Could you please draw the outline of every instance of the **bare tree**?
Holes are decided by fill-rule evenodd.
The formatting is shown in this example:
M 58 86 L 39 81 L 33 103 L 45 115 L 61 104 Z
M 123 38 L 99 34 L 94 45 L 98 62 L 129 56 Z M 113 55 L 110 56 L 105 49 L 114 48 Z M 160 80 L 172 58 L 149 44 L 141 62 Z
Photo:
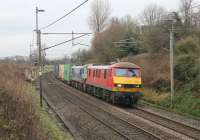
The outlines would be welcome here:
M 194 12 L 192 16 L 193 20 L 193 23 L 194 27 L 197 27 L 195 28 L 200 29 L 200 9 L 198 9 L 198 10 L 195 14 Z
M 146 25 L 150 25 L 150 26 L 158 24 L 160 22 L 161 22 L 162 19 L 165 14 L 166 16 L 166 10 L 162 7 L 158 5 L 154 4 L 151 4 L 147 6 L 143 11 L 141 15 L 141 22 Z
M 127 28 L 127 32 L 134 31 L 134 32 L 139 31 L 139 24 L 137 20 L 137 19 L 132 18 L 132 17 L 128 15 L 126 16 L 121 19 L 121 23 Z
M 189 27 L 191 24 L 192 17 L 191 19 L 192 15 L 191 17 L 193 10 L 192 12 L 192 7 L 194 0 L 180 0 L 180 11 L 182 15 L 183 21 L 186 27 Z
M 89 25 L 91 29 L 95 32 L 100 32 L 104 30 L 108 21 L 109 17 L 111 13 L 110 3 L 109 5 L 108 0 L 94 0 L 91 7 L 91 15 L 89 17 Z

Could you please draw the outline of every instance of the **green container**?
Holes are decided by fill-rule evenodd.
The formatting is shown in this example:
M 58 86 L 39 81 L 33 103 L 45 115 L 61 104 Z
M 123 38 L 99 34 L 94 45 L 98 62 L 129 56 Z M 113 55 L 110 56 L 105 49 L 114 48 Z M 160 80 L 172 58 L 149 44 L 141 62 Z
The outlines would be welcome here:
M 71 79 L 72 73 L 71 75 L 72 64 L 64 64 L 64 81 L 68 82 L 72 80 Z

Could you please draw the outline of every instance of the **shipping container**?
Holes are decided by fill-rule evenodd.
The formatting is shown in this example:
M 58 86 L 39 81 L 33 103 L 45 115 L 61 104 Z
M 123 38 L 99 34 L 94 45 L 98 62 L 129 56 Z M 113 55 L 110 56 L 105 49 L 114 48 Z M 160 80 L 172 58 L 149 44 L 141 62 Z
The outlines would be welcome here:
M 72 68 L 72 64 L 65 64 L 64 67 L 64 82 L 65 80 L 68 84 L 70 81 L 72 76 L 71 72 Z
M 64 80 L 64 66 L 65 65 L 61 64 L 59 66 L 59 77 L 58 78 L 62 80 Z
M 55 64 L 53 68 L 53 72 L 56 78 L 58 78 L 59 74 L 59 64 Z
M 84 67 L 82 66 L 73 66 L 72 69 L 72 80 L 77 82 L 81 82 L 81 84 L 84 80 L 83 77 Z

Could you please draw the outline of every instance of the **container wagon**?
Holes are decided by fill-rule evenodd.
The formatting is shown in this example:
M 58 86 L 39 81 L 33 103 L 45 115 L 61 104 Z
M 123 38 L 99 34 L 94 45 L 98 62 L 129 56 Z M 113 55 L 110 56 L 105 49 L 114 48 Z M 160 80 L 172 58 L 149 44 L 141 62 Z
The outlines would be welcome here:
M 72 71 L 71 73 L 72 69 L 72 64 L 64 64 L 64 82 L 68 84 L 70 84 L 70 82 L 72 79 Z

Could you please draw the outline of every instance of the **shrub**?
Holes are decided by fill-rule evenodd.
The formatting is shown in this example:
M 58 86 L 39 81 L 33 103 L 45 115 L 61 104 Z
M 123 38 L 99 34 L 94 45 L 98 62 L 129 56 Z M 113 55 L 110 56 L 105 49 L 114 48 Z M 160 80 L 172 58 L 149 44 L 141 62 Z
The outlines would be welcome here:
M 175 79 L 186 82 L 190 81 L 195 80 L 199 73 L 200 68 L 199 67 L 199 66 L 195 57 L 190 55 L 180 55 L 182 56 L 178 56 L 177 61 L 175 65 Z
M 175 65 L 175 79 L 179 81 L 181 84 L 177 86 L 185 91 L 190 91 L 190 93 L 194 92 L 198 93 L 200 90 L 199 82 L 200 72 L 200 41 L 198 37 L 196 36 L 190 36 L 179 42 L 176 47 L 176 55 L 177 57 Z
M 176 53 L 179 55 L 187 55 L 192 56 L 199 57 L 200 52 L 200 48 L 199 41 L 197 38 L 198 37 L 190 37 L 192 36 L 188 37 L 187 38 L 180 41 L 176 46 Z
M 168 81 L 165 79 L 160 78 L 158 79 L 154 82 L 153 81 L 152 86 L 156 89 L 160 91 L 169 91 L 170 87 L 170 85 L 169 81 Z
M 192 85 L 194 85 L 193 90 L 197 92 L 198 94 L 199 99 L 200 97 L 200 72 L 196 79 L 194 83 L 193 81 L 194 84 Z

